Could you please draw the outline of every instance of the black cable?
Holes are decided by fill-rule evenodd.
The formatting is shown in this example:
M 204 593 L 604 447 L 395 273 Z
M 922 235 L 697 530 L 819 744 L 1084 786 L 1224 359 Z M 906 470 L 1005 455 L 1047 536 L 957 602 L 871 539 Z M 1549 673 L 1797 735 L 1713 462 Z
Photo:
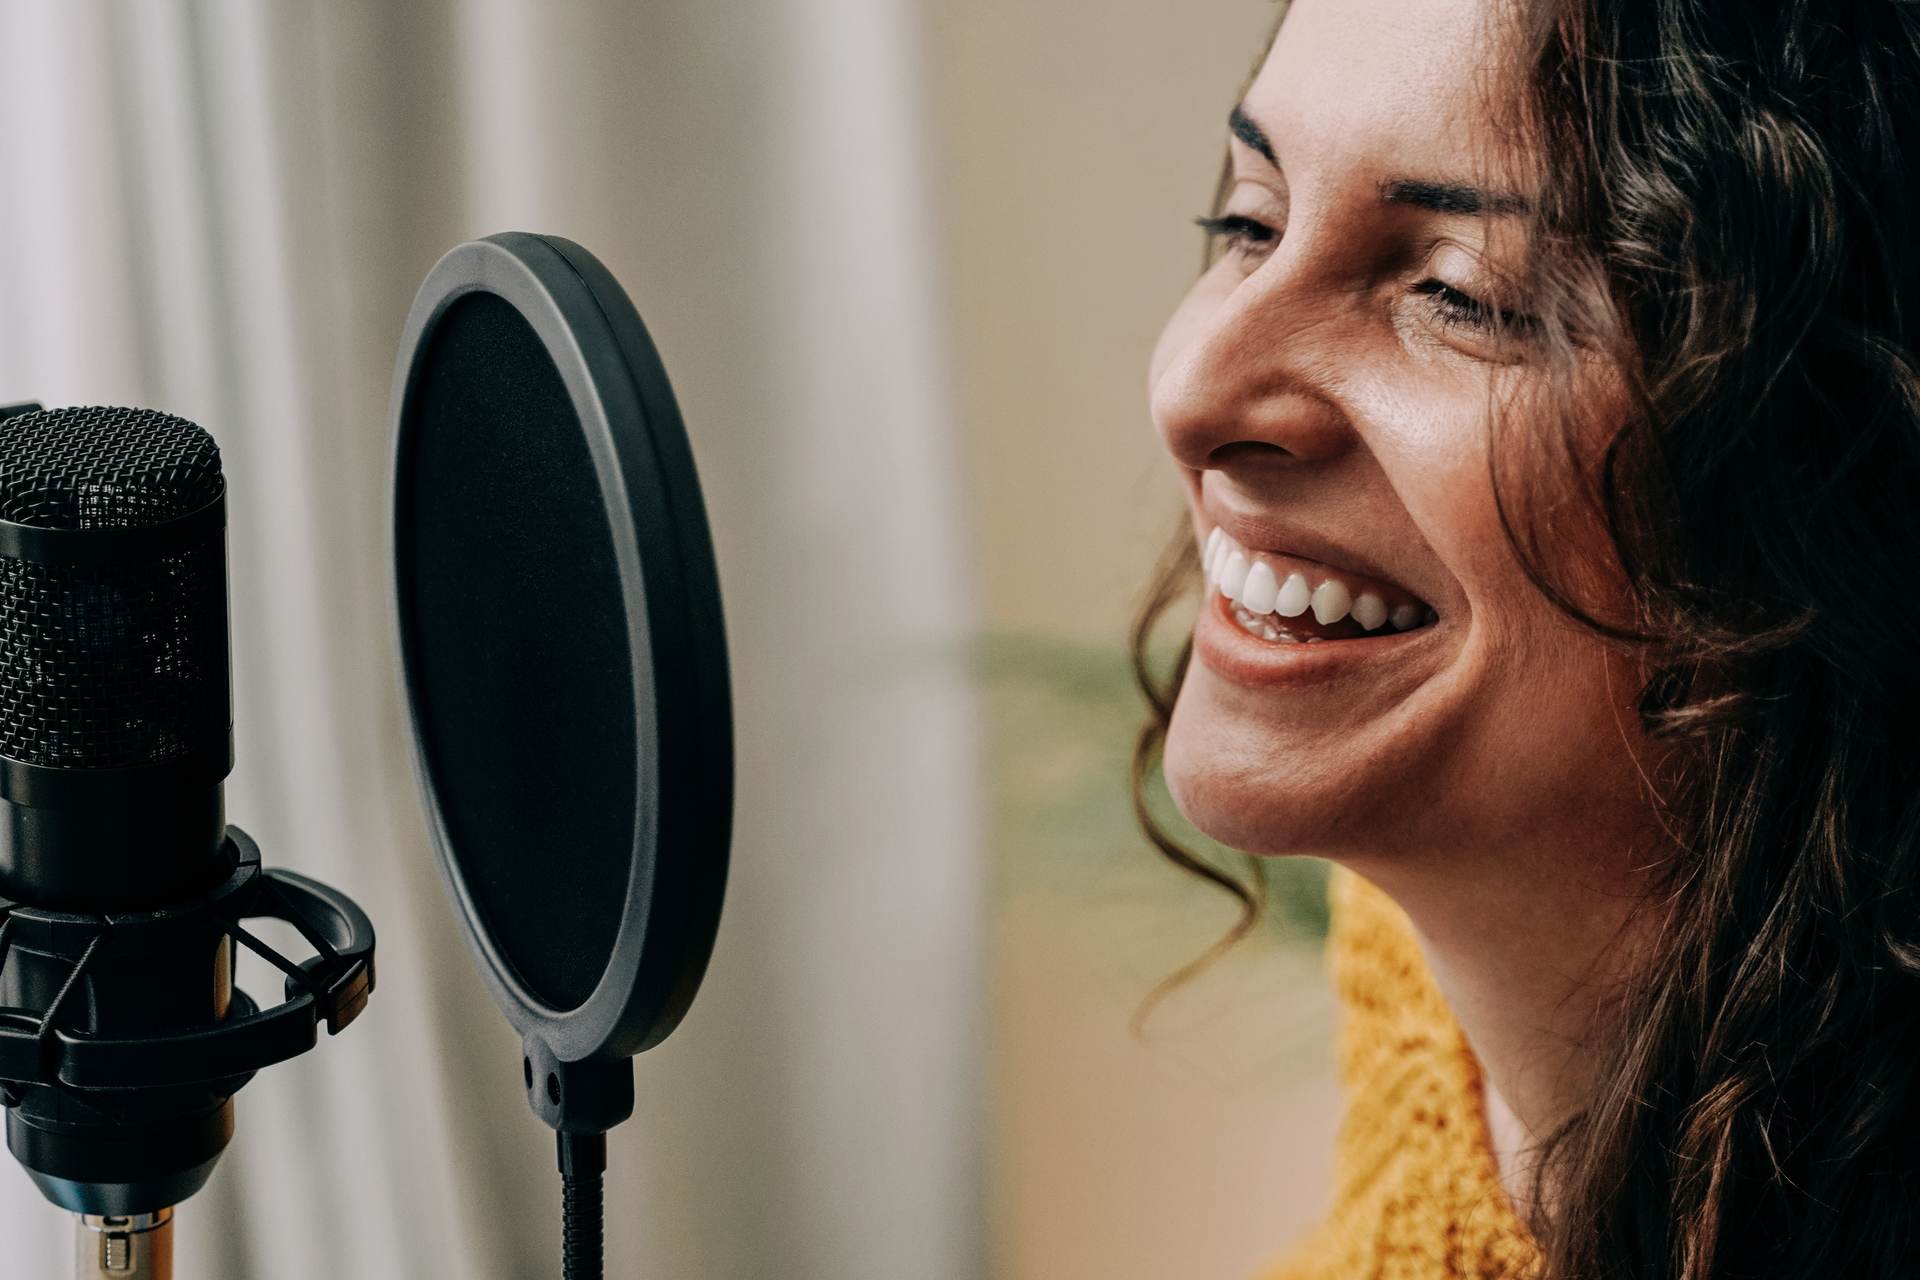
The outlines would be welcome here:
M 563 1280 L 603 1280 L 603 1173 L 607 1163 L 605 1134 L 577 1134 L 561 1132 L 556 1134 L 563 1193 Z

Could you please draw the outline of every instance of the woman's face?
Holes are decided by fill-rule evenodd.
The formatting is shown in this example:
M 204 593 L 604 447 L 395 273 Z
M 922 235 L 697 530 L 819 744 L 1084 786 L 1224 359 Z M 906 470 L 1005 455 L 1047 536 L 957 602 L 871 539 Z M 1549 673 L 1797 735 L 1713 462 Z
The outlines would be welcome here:
M 1153 354 L 1150 381 L 1153 419 L 1187 483 L 1197 531 L 1215 569 L 1165 753 L 1168 778 L 1179 805 L 1205 832 L 1242 851 L 1330 856 L 1375 874 L 1437 854 L 1452 863 L 1472 851 L 1559 856 L 1626 844 L 1645 819 L 1631 666 L 1567 622 L 1526 579 L 1504 534 L 1489 472 L 1490 413 L 1500 405 L 1507 438 L 1533 434 L 1524 404 L 1543 401 L 1545 375 L 1526 358 L 1524 300 L 1502 285 L 1523 267 L 1527 164 L 1492 121 L 1489 94 L 1503 36 L 1481 0 L 1296 0 L 1271 55 L 1234 117 L 1227 249 L 1177 309 Z M 1503 340 L 1488 322 L 1504 311 L 1513 319 Z M 1580 535 L 1598 564 L 1604 539 Z M 1539 433 L 1560 429 L 1536 413 Z

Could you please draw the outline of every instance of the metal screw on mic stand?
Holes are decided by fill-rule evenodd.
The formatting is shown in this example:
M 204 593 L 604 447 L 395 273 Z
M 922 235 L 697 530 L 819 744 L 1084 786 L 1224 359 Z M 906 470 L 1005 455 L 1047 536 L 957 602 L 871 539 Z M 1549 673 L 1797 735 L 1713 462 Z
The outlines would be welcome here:
M 149 1213 L 121 1216 L 76 1214 L 76 1280 L 173 1280 L 173 1209 L 165 1208 Z

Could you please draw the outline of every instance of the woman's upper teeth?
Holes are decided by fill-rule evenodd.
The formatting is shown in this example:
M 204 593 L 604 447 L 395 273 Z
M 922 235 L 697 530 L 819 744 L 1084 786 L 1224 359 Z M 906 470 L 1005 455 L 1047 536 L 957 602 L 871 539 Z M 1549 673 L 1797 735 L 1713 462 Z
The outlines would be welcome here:
M 1302 560 L 1269 552 L 1249 552 L 1216 526 L 1202 551 L 1202 564 L 1208 580 L 1230 600 L 1254 614 L 1276 613 L 1284 618 L 1298 617 L 1310 610 L 1318 623 L 1325 627 L 1349 616 L 1368 632 L 1389 625 L 1401 632 L 1420 625 L 1428 612 L 1425 606 L 1399 589 Z

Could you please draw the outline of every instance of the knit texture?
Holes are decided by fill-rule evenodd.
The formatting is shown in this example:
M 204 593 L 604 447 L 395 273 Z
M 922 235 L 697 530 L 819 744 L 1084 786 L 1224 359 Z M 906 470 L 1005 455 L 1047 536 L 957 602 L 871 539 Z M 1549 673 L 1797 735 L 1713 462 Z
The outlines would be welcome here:
M 1328 1221 L 1263 1280 L 1523 1280 L 1537 1272 L 1538 1249 L 1500 1187 L 1483 1105 L 1481 1069 L 1426 965 L 1409 921 L 1385 895 L 1360 877 L 1336 869 L 1332 887 L 1334 919 L 1329 948 L 1344 1016 L 1338 1061 L 1348 1101 L 1336 1148 L 1334 1195 Z

